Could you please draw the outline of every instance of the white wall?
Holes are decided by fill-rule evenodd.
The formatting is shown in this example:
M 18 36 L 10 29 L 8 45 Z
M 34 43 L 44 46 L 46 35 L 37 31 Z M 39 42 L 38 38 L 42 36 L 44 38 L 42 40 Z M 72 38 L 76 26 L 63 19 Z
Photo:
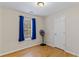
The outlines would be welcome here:
M 22 13 L 22 12 L 10 9 L 3 8 L 2 15 L 3 16 L 2 23 L 2 42 L 1 40 L 2 44 L 2 50 L 3 54 L 16 51 L 18 50 L 22 50 L 21 49 L 30 47 L 40 44 L 41 40 L 39 39 L 41 38 L 39 34 L 39 30 L 43 28 L 42 18 L 43 20 L 43 18 L 39 16 L 35 16 L 36 18 L 36 22 L 37 26 L 36 24 L 37 32 L 37 39 L 35 40 L 31 40 L 31 39 L 23 41 L 24 42 L 18 42 L 19 28 L 19 16 L 21 15 L 30 17 L 28 16 L 33 16 L 31 15 L 26 13 Z
M 75 6 L 74 8 L 72 8 L 68 10 L 67 9 L 66 17 L 67 15 L 66 21 L 66 39 L 67 39 L 66 41 L 67 45 L 66 43 L 67 50 L 72 52 L 78 55 L 79 57 L 79 25 L 78 27 L 79 23 L 79 7 L 76 8 Z M 67 13 L 68 13 L 69 14 L 67 14 Z
M 47 17 L 46 18 L 46 22 L 45 20 L 46 24 L 46 43 L 51 46 L 53 45 L 54 46 L 53 34 L 54 30 L 54 26 L 53 22 L 54 24 L 53 16 L 51 15 Z
M 46 36 L 48 36 L 47 40 L 47 44 L 51 46 L 54 46 L 54 41 L 53 37 L 54 39 L 53 35 L 54 37 L 54 31 L 53 33 L 54 28 L 54 24 L 53 21 L 54 23 L 54 18 L 62 15 L 63 16 L 65 16 L 66 22 L 65 21 L 66 25 L 66 45 L 65 43 L 66 47 L 65 45 L 66 49 L 65 50 L 79 56 L 79 7 L 74 7 L 70 8 L 63 10 L 57 12 L 47 17 L 46 22 L 47 25 L 46 25 L 48 33 L 48 35 Z
M 3 53 L 1 52 L 2 48 L 2 34 L 1 36 L 2 32 L 2 25 L 1 20 L 2 22 L 2 15 L 1 17 L 2 13 L 2 9 L 0 7 L 0 53 Z

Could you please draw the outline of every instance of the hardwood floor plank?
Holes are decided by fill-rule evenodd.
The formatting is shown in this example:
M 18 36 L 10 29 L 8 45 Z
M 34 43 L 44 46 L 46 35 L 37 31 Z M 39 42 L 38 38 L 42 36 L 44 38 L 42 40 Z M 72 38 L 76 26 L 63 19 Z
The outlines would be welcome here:
M 13 53 L 2 56 L 3 57 L 76 57 L 76 56 L 66 52 L 65 51 L 54 47 L 55 48 L 53 48 L 49 46 L 43 46 L 37 45 L 39 46 L 36 46 L 29 48 L 24 49 Z

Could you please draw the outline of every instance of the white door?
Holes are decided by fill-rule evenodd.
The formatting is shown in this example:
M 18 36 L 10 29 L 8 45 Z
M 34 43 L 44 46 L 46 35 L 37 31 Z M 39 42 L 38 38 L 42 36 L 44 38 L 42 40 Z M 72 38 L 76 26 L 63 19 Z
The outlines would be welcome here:
M 65 49 L 65 17 L 61 16 L 63 17 L 59 17 L 55 18 L 54 25 L 54 36 L 55 46 L 62 49 Z

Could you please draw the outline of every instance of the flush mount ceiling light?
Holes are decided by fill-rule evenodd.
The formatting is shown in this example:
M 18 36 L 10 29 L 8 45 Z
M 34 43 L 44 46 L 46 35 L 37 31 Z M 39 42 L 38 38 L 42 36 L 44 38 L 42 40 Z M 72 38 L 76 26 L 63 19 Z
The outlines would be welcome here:
M 42 7 L 46 4 L 43 2 L 37 2 L 37 6 Z

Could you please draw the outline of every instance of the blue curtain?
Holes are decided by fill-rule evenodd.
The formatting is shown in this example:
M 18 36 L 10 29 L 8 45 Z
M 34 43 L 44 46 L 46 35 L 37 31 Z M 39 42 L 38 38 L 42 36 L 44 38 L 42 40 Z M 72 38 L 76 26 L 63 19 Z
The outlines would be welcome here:
M 32 40 L 36 39 L 36 19 L 34 18 L 32 18 Z
M 18 17 L 20 18 L 19 23 L 19 42 L 24 41 L 24 16 L 22 16 Z

